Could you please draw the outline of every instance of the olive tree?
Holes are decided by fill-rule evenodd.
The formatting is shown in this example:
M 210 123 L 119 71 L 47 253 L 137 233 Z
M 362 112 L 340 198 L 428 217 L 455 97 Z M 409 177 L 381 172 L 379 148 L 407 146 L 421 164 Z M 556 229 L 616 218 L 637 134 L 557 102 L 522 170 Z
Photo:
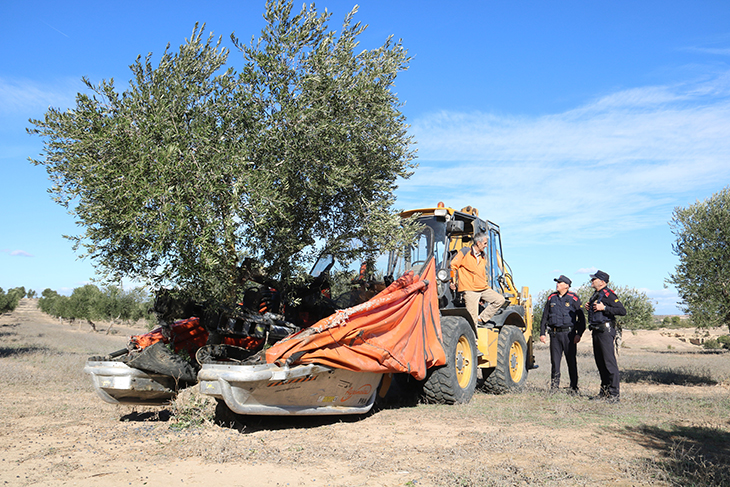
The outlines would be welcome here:
M 47 287 L 41 294 L 38 302 L 38 306 L 43 312 L 55 317 L 66 318 L 68 314 L 64 311 L 67 306 L 68 297 L 60 295 L 58 292 Z
M 18 305 L 21 299 L 26 296 L 26 292 L 24 287 L 10 288 L 6 294 L 1 287 L 0 289 L 0 313 L 14 311 Z
M 711 326 L 730 325 L 730 188 L 726 188 L 703 201 L 699 201 L 685 208 L 679 207 L 675 208 L 670 226 L 677 240 L 673 245 L 673 251 L 679 258 L 679 263 L 666 282 L 675 285 L 682 301 L 682 309 L 689 314 L 694 326 Z
M 367 27 L 353 21 L 356 9 L 347 15 L 338 34 L 328 29 L 329 13 L 318 13 L 313 5 L 294 13 L 291 1 L 277 0 L 266 2 L 265 27 L 248 45 L 231 36 L 240 65 L 229 66 L 232 53 L 211 35 L 206 38 L 198 25 L 176 52 L 167 47 L 155 65 L 151 54 L 130 65 L 133 77 L 125 91 L 119 91 L 111 79 L 95 84 L 84 78 L 88 92 L 78 94 L 73 109 L 49 108 L 43 120 L 33 120 L 29 132 L 44 138 L 44 154 L 32 163 L 45 166 L 53 183 L 50 193 L 75 216 L 84 232 L 68 237 L 111 283 L 128 276 L 157 287 L 163 285 L 184 289 L 190 297 L 212 301 L 231 300 L 253 260 L 264 274 L 286 280 L 326 245 L 335 256 L 353 258 L 352 240 L 363 243 L 355 252 L 370 252 L 391 246 L 408 236 L 392 207 L 397 179 L 409 177 L 415 154 L 393 85 L 397 74 L 406 69 L 410 59 L 401 44 L 388 38 L 380 48 L 358 51 L 358 37 Z

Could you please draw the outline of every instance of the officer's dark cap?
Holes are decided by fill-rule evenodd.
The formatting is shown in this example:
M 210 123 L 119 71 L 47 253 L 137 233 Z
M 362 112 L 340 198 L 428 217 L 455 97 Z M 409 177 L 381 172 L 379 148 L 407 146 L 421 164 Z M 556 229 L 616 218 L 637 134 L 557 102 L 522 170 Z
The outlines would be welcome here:
M 563 275 L 561 275 L 557 278 L 553 280 L 556 282 L 562 282 L 567 284 L 570 286 L 572 285 L 572 281 L 570 279 Z
M 609 274 L 606 273 L 600 270 L 599 270 L 594 273 L 590 275 L 591 281 L 595 279 L 599 279 L 604 282 L 608 283 L 610 278 Z

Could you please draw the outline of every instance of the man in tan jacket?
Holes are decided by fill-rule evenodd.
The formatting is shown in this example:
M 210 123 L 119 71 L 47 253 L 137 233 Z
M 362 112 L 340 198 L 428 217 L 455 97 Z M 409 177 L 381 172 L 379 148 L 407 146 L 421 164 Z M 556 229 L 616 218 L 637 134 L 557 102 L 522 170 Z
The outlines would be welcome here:
M 458 292 L 464 292 L 465 306 L 477 326 L 487 326 L 487 322 L 494 316 L 505 301 L 504 297 L 489 287 L 486 270 L 487 262 L 485 253 L 488 243 L 488 236 L 483 233 L 477 233 L 473 238 L 473 244 L 469 247 L 462 249 L 454 258 L 451 263 L 451 267 L 458 279 Z M 480 300 L 486 301 L 486 308 L 479 314 L 479 304 Z M 456 289 L 455 285 L 452 280 L 451 288 Z

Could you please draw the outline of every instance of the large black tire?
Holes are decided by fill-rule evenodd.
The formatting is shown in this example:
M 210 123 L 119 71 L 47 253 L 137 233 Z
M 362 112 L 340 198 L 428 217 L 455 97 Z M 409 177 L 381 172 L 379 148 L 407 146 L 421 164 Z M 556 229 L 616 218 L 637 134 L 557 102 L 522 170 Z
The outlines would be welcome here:
M 446 316 L 441 318 L 441 325 L 444 349 L 446 356 L 446 366 L 431 369 L 423 387 L 424 398 L 429 402 L 450 404 L 461 403 L 467 403 L 471 398 L 476 387 L 477 377 L 477 351 L 475 334 L 465 318 L 453 316 Z
M 511 325 L 504 325 L 500 331 L 498 339 L 497 364 L 494 369 L 482 369 L 483 374 L 490 374 L 485 378 L 483 387 L 488 393 L 501 394 L 511 392 L 517 392 L 523 389 L 527 379 L 528 368 L 527 363 L 527 348 L 524 336 L 520 329 Z

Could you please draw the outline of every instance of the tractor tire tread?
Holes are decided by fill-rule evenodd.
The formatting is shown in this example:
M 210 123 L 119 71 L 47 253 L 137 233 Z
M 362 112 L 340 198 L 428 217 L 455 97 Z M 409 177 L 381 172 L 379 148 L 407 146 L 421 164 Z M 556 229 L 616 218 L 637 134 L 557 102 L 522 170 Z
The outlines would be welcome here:
M 505 325 L 502 329 L 499 334 L 498 340 L 497 365 L 491 373 L 484 381 L 482 388 L 486 392 L 494 394 L 503 394 L 520 390 L 524 387 L 527 374 L 527 367 L 523 368 L 524 372 L 523 376 L 519 382 L 515 383 L 512 379 L 509 371 L 510 349 L 514 341 L 518 341 L 526 354 L 526 346 L 523 335 L 519 328 L 509 325 Z
M 427 402 L 447 404 L 462 403 L 468 402 L 473 394 L 476 383 L 476 341 L 473 331 L 467 321 L 463 318 L 451 316 L 441 317 L 443 342 L 447 362 L 446 366 L 431 369 L 423 386 L 423 397 Z M 456 344 L 463 334 L 469 335 L 472 355 L 469 359 L 472 367 L 472 377 L 469 385 L 463 391 L 459 385 L 454 361 Z

